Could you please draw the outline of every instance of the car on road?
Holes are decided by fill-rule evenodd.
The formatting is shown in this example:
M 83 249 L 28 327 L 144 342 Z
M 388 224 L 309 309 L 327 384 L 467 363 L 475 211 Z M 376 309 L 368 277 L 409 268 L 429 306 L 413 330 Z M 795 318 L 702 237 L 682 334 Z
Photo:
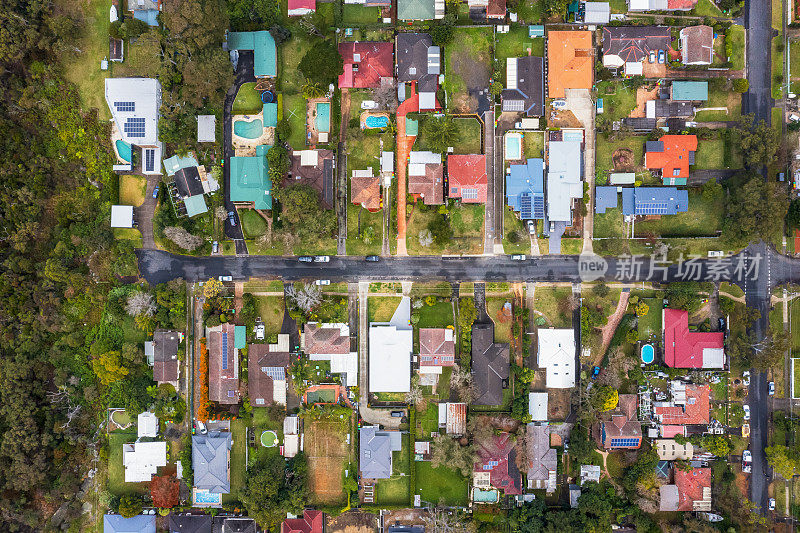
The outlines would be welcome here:
M 743 404 L 744 416 L 744 420 L 750 420 L 750 408 L 748 404 Z
M 330 261 L 330 257 L 326 255 L 323 255 L 319 256 L 314 256 L 313 261 L 316 263 L 327 263 Z
M 299 256 L 298 259 L 299 262 L 305 262 L 309 263 L 313 262 L 313 258 L 310 256 Z
M 331 281 L 328 279 L 319 279 L 315 281 L 315 284 L 319 286 L 327 286 L 331 284 Z
M 401 418 L 404 416 L 404 412 L 402 411 L 391 411 L 391 417 L 396 418 Z
M 743 383 L 746 387 L 750 385 L 750 375 L 751 377 L 750 371 L 744 371 L 742 375 Z
M 776 505 L 776 501 L 775 498 L 770 498 L 768 502 L 768 509 L 771 511 L 775 510 Z
M 156 185 L 156 187 L 154 188 L 152 197 L 155 199 L 159 196 L 158 195 L 160 189 L 160 185 Z
M 235 211 L 229 211 L 228 214 L 228 218 L 231 225 L 231 226 L 236 227 L 237 223 L 236 222 L 236 216 Z
M 751 450 L 744 450 L 742 454 L 742 461 L 745 465 L 746 464 L 752 463 L 752 455 L 750 451 Z
M 655 50 L 651 50 L 649 53 L 649 62 L 652 64 L 656 63 L 656 54 Z
M 515 254 L 511 256 L 511 259 L 517 261 L 523 261 L 526 259 L 526 255 L 524 254 Z
M 232 280 L 232 276 L 229 275 L 225 276 L 221 276 L 218 276 L 218 280 L 222 282 L 228 281 L 227 282 L 233 281 Z
M 658 57 L 658 63 L 660 64 L 664 64 L 665 62 L 665 51 L 663 50 L 659 50 Z
M 745 422 L 742 426 L 742 437 L 746 438 L 750 436 L 750 424 Z
M 365 256 L 365 260 L 369 262 L 379 262 L 380 260 L 380 256 L 376 255 Z
M 769 383 L 768 381 L 768 393 L 770 396 L 774 396 L 775 392 L 775 385 L 774 381 L 770 381 Z
M 213 241 L 212 244 L 212 253 L 216 254 L 217 253 L 218 253 L 219 246 L 217 241 Z

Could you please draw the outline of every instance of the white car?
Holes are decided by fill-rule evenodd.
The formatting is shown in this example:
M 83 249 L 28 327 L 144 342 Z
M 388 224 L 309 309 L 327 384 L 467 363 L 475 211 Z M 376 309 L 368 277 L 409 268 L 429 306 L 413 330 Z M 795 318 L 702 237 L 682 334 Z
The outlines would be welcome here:
M 649 54 L 649 62 L 652 64 L 656 63 L 657 59 L 656 58 L 656 52 L 653 50 L 651 50 Z
M 232 281 L 232 276 L 228 275 L 226 276 L 220 276 L 219 275 L 218 280 L 224 282 L 228 282 Z
M 750 420 L 750 408 L 748 404 L 743 404 L 744 416 L 744 420 Z
M 315 281 L 316 285 L 321 286 L 327 286 L 331 284 L 331 281 L 327 279 L 319 279 Z
M 751 450 L 744 450 L 742 454 L 742 463 L 745 464 L 750 464 L 752 461 L 752 455 L 750 451 Z
M 742 375 L 743 383 L 746 387 L 750 385 L 750 371 L 744 371 Z
M 775 385 L 774 381 L 770 381 L 769 383 L 768 381 L 768 393 L 770 396 L 774 396 L 775 392 Z
M 770 511 L 776 510 L 775 509 L 776 505 L 776 501 L 774 498 L 770 498 L 768 502 L 768 507 Z
M 511 256 L 511 259 L 517 261 L 523 261 L 526 259 L 526 255 L 524 254 L 516 254 Z
M 314 256 L 313 262 L 317 263 L 327 263 L 330 261 L 330 257 L 326 255 L 322 256 Z
M 370 110 L 379 108 L 378 107 L 378 103 L 372 100 L 363 100 L 361 104 L 361 108 L 365 110 Z

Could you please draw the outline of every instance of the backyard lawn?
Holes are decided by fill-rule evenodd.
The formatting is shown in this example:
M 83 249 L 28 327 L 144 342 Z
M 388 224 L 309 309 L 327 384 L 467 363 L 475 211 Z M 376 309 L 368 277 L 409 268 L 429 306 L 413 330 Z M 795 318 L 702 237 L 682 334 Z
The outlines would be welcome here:
M 478 91 L 487 87 L 491 73 L 491 59 L 493 36 L 491 28 L 486 27 L 466 28 L 460 27 L 455 29 L 452 44 L 445 49 L 446 58 L 445 63 L 445 81 L 443 85 L 447 95 L 447 107 L 461 112 L 475 112 L 476 101 L 470 101 L 470 91 Z
M 707 139 L 699 140 L 698 145 L 698 150 L 696 151 L 694 169 L 720 169 L 724 168 L 724 159 L 726 146 L 724 140 L 719 137 L 714 139 Z
M 659 219 L 638 221 L 635 226 L 636 236 L 645 236 L 650 233 L 664 237 L 694 237 L 715 236 L 721 228 L 724 216 L 724 199 L 710 200 L 704 199 L 700 191 L 696 189 L 689 189 L 689 207 L 687 212 L 664 216 Z
M 417 411 L 416 418 L 417 423 L 416 432 L 416 440 L 426 440 L 430 439 L 432 433 L 438 433 L 438 404 L 434 402 L 428 402 L 427 408 L 421 412 Z
M 256 114 L 262 111 L 263 107 L 260 94 L 255 88 L 256 82 L 249 82 L 242 85 L 239 90 L 233 103 L 232 114 L 242 114 L 247 115 Z
M 505 86 L 506 78 L 506 59 L 512 57 L 522 57 L 530 55 L 542 57 L 544 54 L 544 38 L 530 38 L 528 27 L 524 25 L 513 25 L 508 33 L 497 33 L 495 37 L 496 42 L 495 51 L 495 58 L 499 63 L 497 65 L 501 74 L 500 80 Z
M 544 140 L 544 132 L 534 131 L 526 131 L 523 135 L 523 154 L 526 159 L 531 158 L 543 158 Z
M 626 238 L 626 227 L 621 207 L 606 209 L 605 213 L 595 213 L 594 218 L 594 232 L 593 236 L 596 238 Z
M 238 501 L 239 497 L 239 491 L 244 488 L 245 484 L 246 468 L 245 460 L 246 452 L 246 428 L 245 421 L 241 419 L 231 420 L 231 430 L 233 442 L 232 448 L 230 452 L 230 493 L 223 495 L 223 503 L 228 503 Z
M 437 504 L 440 500 L 444 500 L 445 505 L 463 507 L 467 505 L 468 495 L 468 480 L 455 470 L 442 466 L 434 469 L 429 461 L 415 461 L 416 469 L 416 493 L 420 495 L 423 501 Z
M 380 7 L 368 7 L 352 4 L 344 4 L 343 9 L 343 21 L 347 24 L 356 25 L 376 23 L 380 21 Z
M 82 25 L 85 34 L 75 42 L 71 42 L 70 49 L 80 51 L 80 54 L 63 53 L 64 72 L 68 80 L 76 84 L 79 90 L 84 107 L 87 111 L 91 108 L 98 109 L 100 120 L 106 120 L 111 117 L 104 96 L 104 79 L 109 76 L 109 71 L 100 71 L 100 60 L 109 55 L 109 3 L 104 0 L 88 0 L 79 2 L 67 0 L 58 0 L 56 8 L 61 7 L 66 14 L 71 9 L 81 10 L 86 23 Z M 125 55 L 128 56 L 128 48 L 126 43 Z
M 347 211 L 347 224 L 348 228 L 347 249 L 347 255 L 379 255 L 382 249 L 383 229 L 383 210 L 373 213 L 359 206 L 348 202 Z
M 598 90 L 598 97 L 603 99 L 604 115 L 610 120 L 619 120 L 629 115 L 636 106 L 636 90 L 631 88 L 627 87 L 623 81 L 604 81 L 597 84 Z
M 363 131 L 358 128 L 349 128 L 347 132 L 347 162 L 348 176 L 354 169 L 365 169 L 371 166 L 376 176 L 380 170 L 379 158 L 380 154 L 380 142 L 382 137 L 384 143 L 384 150 L 392 150 L 394 146 L 394 140 L 392 135 L 388 132 L 380 135 L 374 130 L 368 131 Z
M 539 312 L 546 318 L 548 327 L 563 328 L 567 328 L 572 327 L 572 312 L 568 300 L 573 292 L 570 287 L 536 287 L 534 295 L 534 306 L 538 316 Z
M 649 308 L 649 312 L 645 316 L 638 318 L 638 325 L 639 339 L 643 341 L 651 340 L 651 338 L 660 336 L 662 329 L 662 315 L 661 311 L 662 307 L 662 300 L 657 298 L 647 298 L 642 300 Z
M 453 316 L 453 310 L 451 302 L 438 302 L 431 306 L 426 305 L 416 311 L 419 315 L 420 319 L 417 328 L 442 328 L 454 325 Z
M 454 148 L 453 154 L 477 154 L 481 153 L 481 138 L 482 132 L 481 124 L 477 119 L 471 118 L 458 118 L 454 120 L 458 133 L 458 140 Z
M 241 209 L 239 213 L 243 231 L 246 239 L 253 239 L 263 235 L 267 230 L 267 221 L 253 209 Z
M 282 296 L 255 296 L 258 314 L 264 322 L 265 326 L 265 334 L 267 337 L 273 334 L 280 333 L 284 315 L 284 300 Z
M 543 3 L 536 0 L 522 0 L 517 4 L 516 11 L 518 15 L 518 20 L 520 24 L 531 23 L 538 23 L 542 21 L 543 17 L 542 11 Z
M 409 434 L 402 434 L 402 450 L 393 452 L 393 466 L 391 478 L 380 480 L 376 483 L 376 502 L 380 505 L 408 505 L 410 500 L 410 479 Z
M 369 322 L 388 322 L 392 317 L 402 298 L 385 296 L 381 297 L 374 296 L 369 298 L 368 303 L 368 314 Z
M 306 145 L 306 102 L 302 95 L 302 87 L 305 81 L 304 77 L 297 68 L 302 58 L 312 45 L 312 39 L 300 32 L 293 32 L 292 39 L 279 47 L 279 63 L 282 67 L 279 71 L 279 79 L 278 88 L 282 92 L 283 108 L 283 117 L 289 121 L 291 128 L 291 134 L 289 138 L 289 143 L 295 150 L 304 149 Z
M 113 494 L 117 496 L 128 495 L 145 494 L 149 492 L 149 487 L 147 483 L 126 483 L 124 471 L 123 460 L 122 445 L 126 443 L 134 443 L 137 439 L 137 435 L 135 430 L 132 432 L 116 432 L 110 433 L 108 437 L 109 443 L 108 472 L 108 490 Z
M 443 253 L 481 253 L 483 248 L 483 228 L 485 209 L 484 204 L 457 204 L 449 208 L 448 213 L 449 223 L 454 235 L 448 244 L 442 245 L 433 243 L 426 247 L 421 246 L 419 239 L 420 232 L 426 230 L 430 222 L 434 220 L 438 212 L 437 206 L 422 207 L 422 201 L 418 201 L 409 211 L 411 215 L 407 230 L 407 247 L 410 255 L 437 255 Z
M 642 168 L 644 161 L 643 156 L 646 137 L 631 135 L 615 139 L 609 139 L 608 134 L 603 133 L 596 136 L 596 171 L 598 174 L 605 171 L 610 172 L 614 171 L 621 172 L 633 172 Z M 628 149 L 633 153 L 632 160 L 633 168 L 615 168 L 613 157 L 617 149 Z
M 504 250 L 506 254 L 529 254 L 531 250 L 531 242 L 526 223 L 520 219 L 516 213 L 506 205 L 504 211 L 504 226 L 505 230 L 504 234 L 503 243 Z

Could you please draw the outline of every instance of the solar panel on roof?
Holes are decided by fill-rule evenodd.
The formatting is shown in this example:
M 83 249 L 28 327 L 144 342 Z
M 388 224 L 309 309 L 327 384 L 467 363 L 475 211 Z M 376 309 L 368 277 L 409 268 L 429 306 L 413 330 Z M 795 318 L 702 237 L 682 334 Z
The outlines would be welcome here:
M 532 218 L 533 211 L 532 206 L 532 200 L 530 195 L 525 194 L 520 197 L 520 215 L 522 219 L 528 219 Z
M 135 112 L 135 102 L 121 101 L 116 103 L 115 101 L 114 106 L 118 111 L 123 112 Z
M 146 171 L 150 172 L 154 172 L 155 162 L 155 150 L 145 150 L 145 167 Z
M 285 369 L 282 367 L 262 367 L 262 372 L 263 372 L 274 381 L 282 381 L 286 379 Z
M 225 370 L 228 368 L 228 337 L 227 333 L 222 333 L 222 369 Z
M 130 137 L 145 137 L 145 118 L 136 118 L 132 117 L 127 119 L 125 123 L 123 128 L 124 132 Z

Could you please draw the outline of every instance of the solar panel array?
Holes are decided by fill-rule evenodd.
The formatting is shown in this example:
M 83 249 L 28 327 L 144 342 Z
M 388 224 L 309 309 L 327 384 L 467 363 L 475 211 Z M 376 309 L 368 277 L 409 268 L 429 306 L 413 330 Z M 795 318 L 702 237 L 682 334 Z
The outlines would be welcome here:
M 145 118 L 132 118 L 127 119 L 124 125 L 124 132 L 130 137 L 145 137 Z
M 155 167 L 155 150 L 150 149 L 145 151 L 145 168 L 147 172 L 153 172 Z
M 544 219 L 545 213 L 545 205 L 544 198 L 543 194 L 539 193 L 533 197 L 533 218 L 538 219 Z
M 222 367 L 225 371 L 228 367 L 228 334 L 223 332 L 222 337 L 222 355 L 223 353 L 222 362 Z
M 115 107 L 117 111 L 124 112 L 135 112 L 135 102 L 123 101 L 119 101 L 114 103 L 114 107 Z
M 478 197 L 478 190 L 473 188 L 468 188 L 470 189 L 464 188 L 466 189 L 462 189 L 462 198 L 465 199 L 477 199 Z
M 530 195 L 526 194 L 520 197 L 520 214 L 522 219 L 528 219 L 533 218 L 532 199 Z
M 669 214 L 668 208 L 668 204 L 665 202 L 653 202 L 644 204 L 642 203 L 638 204 L 635 209 L 636 214 L 649 215 L 662 215 Z
M 262 367 L 262 371 L 269 377 L 274 381 L 284 381 L 286 378 L 285 369 L 282 367 Z
M 639 438 L 611 438 L 611 447 L 633 447 L 638 446 L 640 441 Z

